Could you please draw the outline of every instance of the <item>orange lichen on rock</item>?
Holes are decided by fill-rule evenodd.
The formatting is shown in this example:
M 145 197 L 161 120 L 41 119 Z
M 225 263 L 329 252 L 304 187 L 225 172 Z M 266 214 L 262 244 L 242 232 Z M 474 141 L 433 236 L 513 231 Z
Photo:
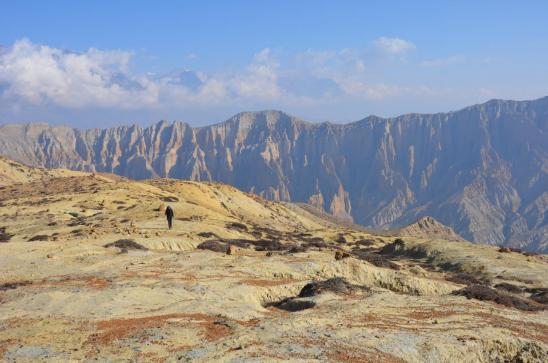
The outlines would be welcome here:
M 548 344 L 548 325 L 529 322 L 525 323 L 521 321 L 510 319 L 496 314 L 484 312 L 476 312 L 472 314 L 475 320 L 479 323 L 484 323 L 490 326 L 497 327 L 509 330 L 515 335 L 522 338 L 537 340 L 545 344 Z
M 37 288 L 60 287 L 89 287 L 98 289 L 102 289 L 106 288 L 110 286 L 110 281 L 103 278 L 92 276 L 80 276 L 61 275 L 57 276 L 53 276 L 48 279 L 43 279 L 37 282 L 33 282 L 31 286 Z
M 204 331 L 204 338 L 209 341 L 214 341 L 230 334 L 230 328 L 219 319 L 210 315 L 197 313 L 191 314 L 174 313 L 147 317 L 109 320 L 99 322 L 97 325 L 99 332 L 91 335 L 88 341 L 90 343 L 108 344 L 113 341 L 125 338 L 129 336 L 136 331 L 154 328 L 159 328 L 167 322 L 172 321 L 177 322 L 184 321 L 199 325 Z
M 16 341 L 13 339 L 6 339 L 8 340 L 4 340 L 0 341 L 0 359 L 3 359 L 5 355 L 5 354 L 8 350 L 9 347 L 16 344 Z

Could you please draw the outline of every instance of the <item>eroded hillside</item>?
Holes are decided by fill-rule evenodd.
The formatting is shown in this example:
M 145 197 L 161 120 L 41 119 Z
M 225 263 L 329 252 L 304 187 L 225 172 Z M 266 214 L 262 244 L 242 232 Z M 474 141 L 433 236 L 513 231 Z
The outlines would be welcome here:
M 548 360 L 548 262 L 545 256 L 426 236 L 417 237 L 381 235 L 344 225 L 298 206 L 272 202 L 223 184 L 188 182 L 165 179 L 137 182 L 112 175 L 26 169 L 19 173 L 17 164 L 7 161 L 0 193 L 0 359 L 11 361 L 123 360 L 154 361 L 240 361 L 244 359 L 266 361 L 484 361 L 523 361 L 540 362 Z M 168 231 L 162 209 L 169 204 L 175 211 L 174 229 Z M 435 231 L 448 231 L 436 223 Z
M 471 241 L 515 247 L 543 253 L 548 252 L 548 227 L 545 216 L 548 200 L 548 135 L 548 96 L 534 101 L 512 101 L 494 100 L 453 112 L 433 114 L 410 114 L 392 118 L 368 117 L 360 121 L 344 125 L 327 123 L 317 124 L 305 122 L 282 112 L 272 111 L 239 114 L 220 124 L 198 128 L 179 122 L 161 122 L 146 128 L 136 126 L 82 130 L 43 124 L 0 126 L 0 154 L 28 165 L 114 173 L 135 179 L 159 177 L 223 182 L 272 200 L 311 203 L 339 217 L 373 228 L 399 228 L 425 216 L 431 216 L 454 229 L 458 234 Z

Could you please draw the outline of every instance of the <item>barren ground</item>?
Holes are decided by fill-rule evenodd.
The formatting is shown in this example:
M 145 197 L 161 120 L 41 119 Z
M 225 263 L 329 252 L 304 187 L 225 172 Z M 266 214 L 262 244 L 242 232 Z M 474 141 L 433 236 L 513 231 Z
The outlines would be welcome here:
M 57 361 L 80 360 L 121 361 L 241 361 L 444 362 L 548 361 L 548 261 L 546 256 L 532 256 L 464 242 L 402 236 L 381 236 L 343 226 L 301 208 L 268 202 L 225 185 L 165 180 L 137 182 L 109 175 L 29 169 L 1 160 L 0 169 L 0 359 L 6 361 Z M 322 287 L 311 296 L 298 296 L 305 285 L 312 282 L 322 283 L 333 278 L 346 289 Z M 167 204 L 175 210 L 174 229 L 168 230 L 162 211 Z

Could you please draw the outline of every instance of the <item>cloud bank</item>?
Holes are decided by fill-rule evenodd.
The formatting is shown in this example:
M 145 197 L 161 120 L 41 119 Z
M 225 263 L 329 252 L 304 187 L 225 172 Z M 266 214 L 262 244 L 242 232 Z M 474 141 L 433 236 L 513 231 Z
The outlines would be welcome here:
M 364 62 L 356 51 L 348 49 L 337 51 L 308 51 L 295 55 L 293 60 L 282 66 L 271 49 L 265 48 L 257 53 L 246 67 L 235 72 L 206 74 L 195 70 L 160 76 L 138 74 L 131 71 L 130 63 L 134 53 L 120 50 L 101 50 L 92 48 L 82 53 L 77 53 L 34 43 L 23 38 L 0 52 L 0 79 L 2 100 L 36 105 L 51 104 L 67 108 L 94 107 L 138 108 L 147 107 L 161 107 L 171 104 L 207 105 L 228 102 L 270 101 L 289 102 L 296 98 L 321 100 L 323 96 L 345 95 L 377 98 L 392 94 L 398 87 L 369 83 L 364 75 L 365 67 Z M 379 45 L 391 53 L 402 53 L 412 48 L 412 44 L 400 39 L 378 38 Z M 315 87 L 306 87 L 310 81 Z
M 107 118 L 114 124 L 121 114 L 146 123 L 165 117 L 197 119 L 196 114 L 208 117 L 229 117 L 231 112 L 276 108 L 325 120 L 339 114 L 337 121 L 345 121 L 349 118 L 366 115 L 365 109 L 394 109 L 387 106 L 405 99 L 411 104 L 420 104 L 421 98 L 450 95 L 454 91 L 416 82 L 409 78 L 393 76 L 400 67 L 409 66 L 408 57 L 414 58 L 417 48 L 412 42 L 399 38 L 380 37 L 361 48 L 348 48 L 336 50 L 307 50 L 289 55 L 282 50 L 266 48 L 258 51 L 244 66 L 222 70 L 207 71 L 192 69 L 156 74 L 134 71 L 135 52 L 124 50 L 108 50 L 91 48 L 81 53 L 34 43 L 27 39 L 22 39 L 7 47 L 0 47 L 0 123 L 34 120 L 53 122 L 60 116 L 62 122 L 69 120 Z M 465 58 L 454 56 L 440 59 L 412 60 L 418 72 L 462 62 Z M 195 60 L 200 58 L 198 54 L 190 54 L 185 57 Z M 485 96 L 484 88 L 478 88 L 477 95 Z

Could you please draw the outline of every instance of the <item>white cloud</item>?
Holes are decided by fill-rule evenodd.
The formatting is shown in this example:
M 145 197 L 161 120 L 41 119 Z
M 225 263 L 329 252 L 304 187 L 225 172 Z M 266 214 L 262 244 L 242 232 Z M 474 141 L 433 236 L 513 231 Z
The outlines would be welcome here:
M 457 63 L 461 63 L 465 61 L 465 58 L 461 56 L 451 56 L 449 57 L 443 58 L 439 58 L 431 59 L 420 62 L 420 66 L 425 67 L 439 67 Z
M 90 49 L 84 52 L 77 53 L 34 43 L 23 38 L 11 46 L 0 49 L 0 109 L 9 105 L 12 109 L 39 108 L 46 110 L 52 107 L 74 110 L 99 108 L 117 110 L 189 110 L 208 110 L 212 107 L 229 107 L 243 109 L 262 107 L 321 107 L 327 104 L 342 104 L 356 99 L 375 101 L 418 91 L 413 88 L 386 82 L 375 70 L 371 70 L 367 52 L 359 49 L 323 50 L 310 50 L 284 58 L 267 47 L 256 53 L 247 65 L 240 68 L 207 73 L 189 69 L 162 75 L 133 72 L 131 65 L 134 54 L 126 51 Z M 390 54 L 402 54 L 415 47 L 410 43 L 400 39 L 380 38 L 375 42 Z
M 321 84 L 318 82 L 311 82 L 310 79 L 314 78 L 319 80 L 326 79 L 336 84 L 339 90 L 338 94 L 333 92 L 333 87 L 330 88 L 330 92 L 325 94 L 328 96 L 335 94 L 340 98 L 346 98 L 366 100 L 379 100 L 399 95 L 410 90 L 406 87 L 398 85 L 391 85 L 378 79 L 379 77 L 369 70 L 367 64 L 368 60 L 368 52 L 347 48 L 339 51 L 319 51 L 309 50 L 296 56 L 297 61 L 301 67 L 300 70 L 308 73 L 307 82 L 311 84 Z
M 236 96 L 248 98 L 254 98 L 271 100 L 275 100 L 282 96 L 282 91 L 278 85 L 278 75 L 279 63 L 272 57 L 272 52 L 269 48 L 265 48 L 254 55 L 253 62 L 247 66 L 245 72 L 236 75 L 232 78 L 225 81 Z
M 373 42 L 376 47 L 383 52 L 396 55 L 403 54 L 416 49 L 416 46 L 412 43 L 408 41 L 398 38 L 379 37 Z
M 131 75 L 128 69 L 128 64 L 132 54 L 124 51 L 103 51 L 95 49 L 90 49 L 84 53 L 74 53 L 55 48 L 34 44 L 24 38 L 18 41 L 12 46 L 6 49 L 0 56 L 0 83 L 8 84 L 1 96 L 6 99 L 23 100 L 32 104 L 52 103 L 63 107 L 74 108 L 88 106 L 99 106 L 132 107 L 138 104 L 152 106 L 157 102 L 157 86 L 146 77 Z
M 270 49 L 266 48 L 257 53 L 250 64 L 245 68 L 232 73 L 207 74 L 189 70 L 163 76 L 133 73 L 130 68 L 132 53 L 123 51 L 90 49 L 82 53 L 77 53 L 34 43 L 24 39 L 16 42 L 10 47 L 4 48 L 0 54 L 0 98 L 12 105 L 24 103 L 35 106 L 44 105 L 52 105 L 67 108 L 104 107 L 134 109 L 157 107 L 196 105 L 206 105 L 212 103 L 229 103 L 245 100 L 277 100 L 283 96 L 283 91 L 278 85 L 278 73 L 279 65 L 274 58 Z

